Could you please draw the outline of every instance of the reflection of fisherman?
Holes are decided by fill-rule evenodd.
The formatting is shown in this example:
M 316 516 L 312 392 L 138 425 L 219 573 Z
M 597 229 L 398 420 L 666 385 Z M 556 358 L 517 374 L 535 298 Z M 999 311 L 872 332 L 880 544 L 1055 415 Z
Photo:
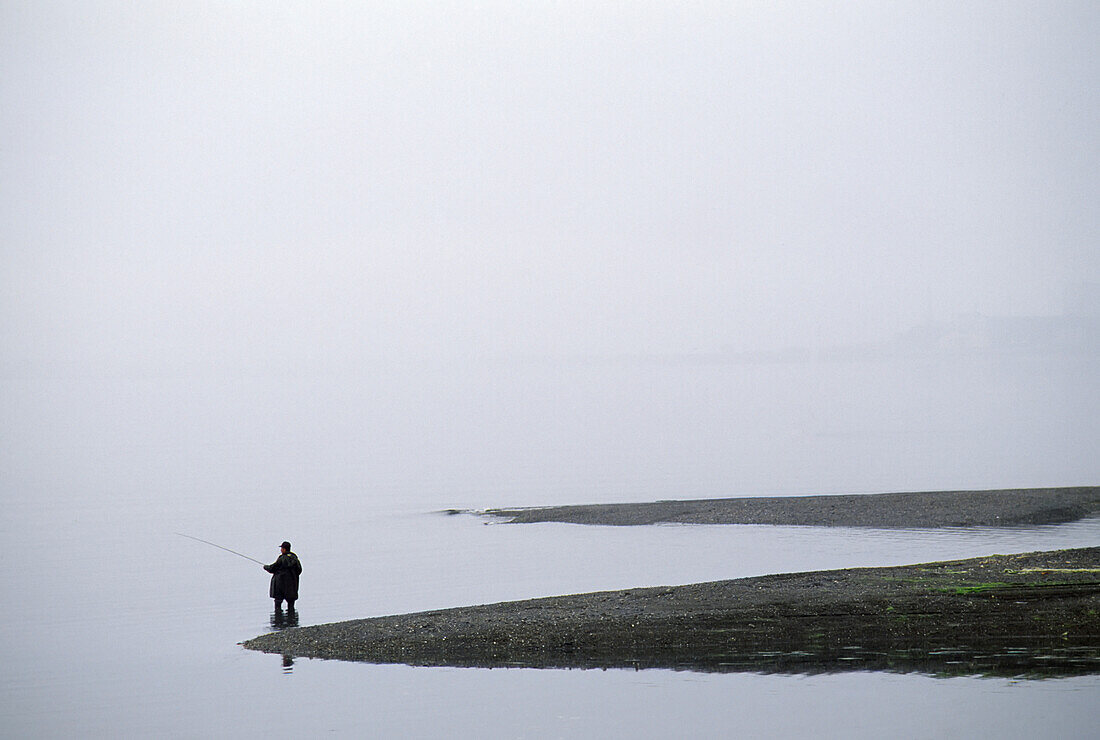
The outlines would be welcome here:
M 298 597 L 299 576 L 302 571 L 302 567 L 297 555 L 292 552 L 290 542 L 284 541 L 281 545 L 281 554 L 273 564 L 263 566 L 264 570 L 273 574 L 271 579 L 269 594 L 274 601 L 276 610 L 282 610 L 282 602 L 286 599 L 288 610 L 293 611 L 295 602 Z

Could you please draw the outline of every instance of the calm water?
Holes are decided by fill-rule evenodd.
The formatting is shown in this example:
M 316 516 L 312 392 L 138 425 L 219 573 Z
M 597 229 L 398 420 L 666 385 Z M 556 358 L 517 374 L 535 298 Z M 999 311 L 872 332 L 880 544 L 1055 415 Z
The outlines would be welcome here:
M 291 539 L 305 566 L 298 619 L 303 624 L 509 599 L 833 567 L 898 564 L 1006 552 L 1100 544 L 1100 520 L 1029 529 L 871 531 L 735 526 L 621 528 L 486 524 L 481 518 L 432 513 L 443 508 L 734 495 L 1096 483 L 1097 399 L 1088 367 L 1061 362 L 1019 367 L 931 364 L 917 368 L 888 365 L 737 367 L 508 367 L 457 376 L 442 369 L 381 368 L 353 384 L 343 377 L 167 377 L 8 379 L 4 386 L 2 537 L 8 557 L 0 721 L 4 736 L 31 737 L 349 735 L 512 737 L 745 735 L 1094 737 L 1100 677 L 1031 681 L 862 673 L 804 676 L 670 672 L 434 669 L 284 659 L 245 651 L 236 643 L 273 627 L 265 573 L 254 563 L 173 534 L 194 534 L 270 562 L 283 538 Z

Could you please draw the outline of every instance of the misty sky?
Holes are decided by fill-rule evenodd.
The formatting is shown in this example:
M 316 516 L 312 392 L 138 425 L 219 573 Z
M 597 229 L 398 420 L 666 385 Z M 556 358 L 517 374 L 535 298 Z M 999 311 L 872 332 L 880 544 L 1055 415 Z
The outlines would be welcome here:
M 872 339 L 957 313 L 1048 314 L 1061 312 L 1066 288 L 1100 279 L 1100 147 L 1100 6 L 1092 2 L 556 3 L 204 3 L 8 2 L 0 3 L 0 341 L 6 366 L 77 365 L 93 368 L 264 364 L 276 360 L 342 361 L 361 357 L 598 354 L 768 348 Z

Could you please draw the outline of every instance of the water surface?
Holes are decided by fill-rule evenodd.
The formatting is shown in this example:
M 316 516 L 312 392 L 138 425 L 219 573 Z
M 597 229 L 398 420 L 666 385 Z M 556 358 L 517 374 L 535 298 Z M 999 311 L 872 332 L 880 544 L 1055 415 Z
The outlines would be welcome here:
M 1096 396 L 1079 367 L 1052 362 L 1038 367 L 849 365 L 843 366 L 511 366 L 480 374 L 483 384 L 441 369 L 384 369 L 359 377 L 227 377 L 9 378 L 4 381 L 1 536 L 7 557 L 0 723 L 11 736 L 314 736 L 322 733 L 478 737 L 747 735 L 1085 737 L 1093 733 L 1100 676 L 1036 681 L 864 673 L 804 676 L 643 671 L 429 669 L 284 659 L 243 650 L 237 643 L 274 627 L 266 575 L 257 564 L 174 534 L 183 531 L 270 562 L 286 537 L 303 560 L 300 624 L 594 590 L 675 584 L 814 569 L 897 564 L 1100 544 L 1098 520 L 1027 529 L 861 530 L 751 526 L 590 527 L 560 524 L 509 525 L 435 513 L 443 509 L 752 495 L 1095 484 Z

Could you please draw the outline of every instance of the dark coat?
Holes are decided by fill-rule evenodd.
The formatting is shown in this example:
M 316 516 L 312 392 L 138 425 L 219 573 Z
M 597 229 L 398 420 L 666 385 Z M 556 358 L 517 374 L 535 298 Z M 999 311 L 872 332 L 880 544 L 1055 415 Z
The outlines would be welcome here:
M 302 566 L 297 556 L 292 552 L 280 555 L 274 563 L 263 566 L 265 570 L 273 574 L 270 583 L 269 595 L 272 599 L 292 601 L 298 599 L 299 576 L 302 571 Z

